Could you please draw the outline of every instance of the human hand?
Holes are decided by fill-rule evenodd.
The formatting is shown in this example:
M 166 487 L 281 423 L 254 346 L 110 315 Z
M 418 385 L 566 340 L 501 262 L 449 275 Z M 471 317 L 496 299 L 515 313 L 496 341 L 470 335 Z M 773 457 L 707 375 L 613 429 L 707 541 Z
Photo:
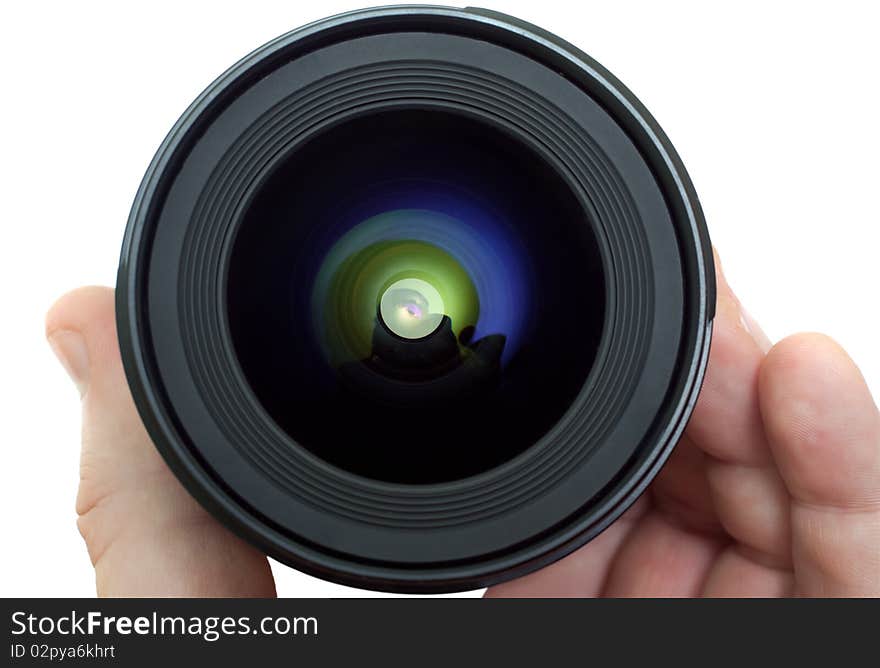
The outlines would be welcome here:
M 686 433 L 647 492 L 620 519 L 590 543 L 547 568 L 488 590 L 487 596 L 759 596 L 880 596 L 880 414 L 860 373 L 846 353 L 828 337 L 815 334 L 794 335 L 772 346 L 757 324 L 748 317 L 725 280 L 717 256 L 718 298 L 707 376 Z
M 49 342 L 78 387 L 81 396 L 83 419 L 79 490 L 76 502 L 78 524 L 95 569 L 98 596 L 203 596 L 208 597 L 275 596 L 274 582 L 266 557 L 223 527 L 188 494 L 166 465 L 148 437 L 133 402 L 122 367 L 115 327 L 114 292 L 108 288 L 89 287 L 75 290 L 57 301 L 47 315 L 46 330 Z
M 545 569 L 490 589 L 488 596 L 758 596 L 801 595 L 811 596 L 880 595 L 880 415 L 857 368 L 837 345 L 820 335 L 796 335 L 773 346 L 747 317 L 721 275 L 719 266 L 718 306 L 707 378 L 687 433 L 648 492 L 624 516 L 586 546 Z M 226 530 L 190 497 L 164 463 L 150 441 L 135 410 L 122 369 L 116 336 L 112 290 L 86 287 L 62 297 L 47 315 L 47 336 L 81 391 L 83 406 L 83 445 L 78 500 L 79 526 L 95 566 L 98 595 L 273 596 L 275 587 L 265 556 Z

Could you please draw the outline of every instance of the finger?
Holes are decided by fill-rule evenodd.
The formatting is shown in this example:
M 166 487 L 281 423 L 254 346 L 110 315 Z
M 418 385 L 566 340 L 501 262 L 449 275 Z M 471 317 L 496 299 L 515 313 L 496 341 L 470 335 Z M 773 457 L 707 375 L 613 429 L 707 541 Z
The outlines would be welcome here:
M 837 344 L 823 335 L 793 335 L 772 348 L 762 368 L 760 379 L 760 405 L 775 460 L 792 499 L 791 515 L 792 555 L 800 594 L 815 596 L 880 596 L 880 415 L 861 374 L 853 362 Z
M 620 549 L 608 576 L 603 595 L 613 597 L 690 597 L 699 595 L 705 578 L 724 543 L 719 539 L 700 533 L 691 531 L 657 512 L 650 512 L 645 515 L 633 529 Z
M 618 550 L 634 526 L 647 509 L 646 500 L 642 498 L 620 518 L 587 545 L 545 568 L 520 578 L 489 588 L 485 595 L 490 598 L 511 597 L 594 597 L 600 595 L 611 565 Z
M 757 560 L 757 565 L 785 570 L 790 565 L 789 520 L 788 494 L 776 468 L 766 437 L 758 399 L 758 377 L 770 342 L 755 321 L 748 315 L 723 275 L 716 255 L 718 274 L 717 303 L 712 345 L 706 379 L 687 431 L 688 435 L 706 455 L 705 472 L 714 510 L 720 522 L 730 537 L 745 547 L 737 556 L 748 555 Z
M 722 272 L 720 262 L 716 253 L 717 299 L 711 347 L 707 371 L 700 395 L 687 429 L 688 436 L 705 452 L 716 459 L 743 464 L 765 464 L 771 459 L 766 445 L 758 402 L 757 384 L 759 370 L 764 357 L 763 341 L 766 337 L 755 335 L 755 323 L 750 324 Z
M 739 546 L 730 546 L 723 551 L 714 562 L 703 585 L 702 596 L 710 598 L 741 598 L 745 597 L 756 598 L 777 598 L 790 596 L 793 589 L 793 575 L 789 570 L 778 568 L 755 559 L 753 555 L 742 552 Z
M 774 465 L 760 466 L 748 466 L 714 460 L 709 462 L 706 467 L 707 482 L 712 494 L 714 507 L 726 533 L 746 549 L 740 551 L 739 556 L 750 556 L 757 564 L 787 571 L 791 566 L 789 495 L 780 475 Z
M 691 529 L 708 533 L 723 533 L 724 529 L 716 510 L 707 474 L 707 455 L 686 436 L 683 436 L 656 478 L 651 485 L 650 490 L 655 507 L 658 511 L 671 516 Z
M 81 478 L 77 504 L 80 527 L 95 566 L 98 595 L 128 595 L 271 596 L 275 591 L 266 558 L 213 520 L 188 494 L 170 472 L 149 439 L 134 406 L 123 372 L 116 336 L 113 290 L 105 288 L 83 288 L 65 295 L 49 311 L 46 322 L 47 338 L 83 396 Z

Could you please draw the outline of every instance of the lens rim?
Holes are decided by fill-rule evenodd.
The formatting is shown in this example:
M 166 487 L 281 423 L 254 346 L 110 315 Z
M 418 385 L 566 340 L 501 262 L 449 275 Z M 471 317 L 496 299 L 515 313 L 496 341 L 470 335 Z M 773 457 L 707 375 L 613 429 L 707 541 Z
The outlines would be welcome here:
M 124 364 L 135 401 L 150 435 L 172 468 L 198 500 L 237 532 L 277 558 L 321 577 L 357 586 L 398 591 L 436 592 L 483 586 L 529 572 L 567 554 L 606 528 L 641 492 L 668 456 L 692 409 L 705 368 L 714 311 L 714 277 L 710 245 L 698 201 L 683 166 L 662 131 L 635 98 L 620 83 L 586 55 L 537 28 L 493 12 L 439 8 L 390 7 L 349 13 L 321 21 L 274 40 L 233 67 L 198 98 L 170 133 L 147 172 L 132 209 L 121 258 L 117 294 L 117 322 Z M 150 229 L 194 138 L 244 87 L 293 55 L 364 33 L 405 30 L 416 26 L 423 30 L 479 37 L 565 72 L 608 111 L 640 149 L 664 195 L 680 238 L 680 259 L 687 278 L 683 352 L 675 387 L 668 396 L 663 427 L 637 468 L 587 516 L 555 530 L 510 553 L 461 564 L 447 562 L 437 567 L 425 563 L 417 568 L 352 558 L 305 541 L 291 540 L 284 528 L 242 506 L 230 488 L 209 474 L 197 451 L 182 444 L 184 429 L 169 404 L 150 354 L 151 322 L 144 292 L 151 244 Z

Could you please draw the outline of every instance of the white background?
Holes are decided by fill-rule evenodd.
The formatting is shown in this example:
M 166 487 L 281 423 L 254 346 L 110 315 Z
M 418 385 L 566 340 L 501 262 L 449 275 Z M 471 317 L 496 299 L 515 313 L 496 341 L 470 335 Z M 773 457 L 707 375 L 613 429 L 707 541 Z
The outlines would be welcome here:
M 264 42 L 303 23 L 359 6 L 350 2 L 148 2 L 7 2 L 0 12 L 0 293 L 2 356 L 2 474 L 3 539 L 0 596 L 93 596 L 93 574 L 75 525 L 74 500 L 78 477 L 79 408 L 75 391 L 43 340 L 43 313 L 57 296 L 79 284 L 114 284 L 120 240 L 130 204 L 145 169 L 168 129 L 197 93 L 236 60 Z M 860 364 L 876 396 L 880 393 L 878 209 L 880 186 L 880 40 L 877 35 L 880 18 L 870 2 L 722 3 L 485 1 L 481 4 L 530 20 L 580 46 L 616 74 L 649 108 L 674 142 L 694 181 L 729 278 L 744 303 L 774 340 L 799 330 L 821 330 L 839 339 Z M 360 595 L 359 591 L 324 583 L 275 564 L 279 594 L 290 596 Z

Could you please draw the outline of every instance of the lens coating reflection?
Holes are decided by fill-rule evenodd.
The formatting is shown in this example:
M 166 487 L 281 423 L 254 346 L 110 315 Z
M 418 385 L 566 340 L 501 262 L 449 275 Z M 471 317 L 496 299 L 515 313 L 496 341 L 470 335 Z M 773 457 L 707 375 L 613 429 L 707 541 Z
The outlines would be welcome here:
M 595 356 L 604 318 L 604 284 L 597 244 L 585 212 L 562 179 L 538 154 L 484 123 L 451 113 L 413 109 L 368 115 L 336 126 L 297 150 L 259 189 L 240 227 L 230 259 L 227 288 L 230 327 L 240 364 L 256 396 L 272 417 L 298 443 L 326 461 L 358 475 L 401 483 L 419 484 L 460 479 L 497 466 L 532 446 L 561 417 L 586 379 Z

